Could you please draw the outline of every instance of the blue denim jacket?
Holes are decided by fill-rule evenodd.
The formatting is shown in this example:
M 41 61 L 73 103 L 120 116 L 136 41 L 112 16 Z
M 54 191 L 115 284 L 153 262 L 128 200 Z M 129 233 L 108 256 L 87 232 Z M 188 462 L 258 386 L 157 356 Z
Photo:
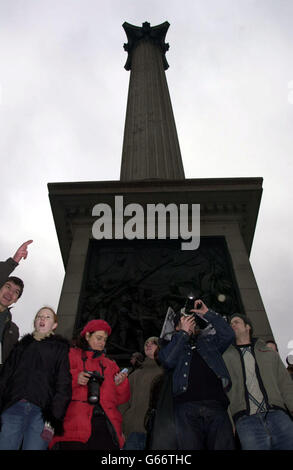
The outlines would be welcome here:
M 231 379 L 229 373 L 223 360 L 222 355 L 235 338 L 234 332 L 228 323 L 217 313 L 210 310 L 203 317 L 211 323 L 206 329 L 201 331 L 197 337 L 195 343 L 197 351 L 216 375 L 222 382 L 223 387 L 226 393 L 231 387 Z M 185 331 L 181 330 L 174 334 L 170 342 L 159 351 L 158 358 L 164 367 L 169 370 L 173 370 L 173 395 L 176 396 L 183 393 L 187 390 L 192 351 L 189 335 Z

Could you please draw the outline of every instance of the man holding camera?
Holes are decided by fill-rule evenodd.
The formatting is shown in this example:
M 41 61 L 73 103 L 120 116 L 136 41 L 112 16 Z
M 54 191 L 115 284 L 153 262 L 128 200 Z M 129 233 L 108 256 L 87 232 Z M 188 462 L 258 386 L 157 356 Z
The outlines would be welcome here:
M 222 357 L 223 353 L 234 340 L 234 332 L 228 323 L 218 314 L 212 311 L 200 300 L 195 300 L 193 309 L 182 309 L 180 314 L 176 315 L 174 321 L 175 333 L 169 343 L 160 350 L 158 359 L 167 370 L 172 370 L 173 374 L 172 382 L 175 425 L 178 449 L 183 450 L 231 450 L 235 448 L 233 431 L 231 422 L 227 412 L 229 401 L 226 395 L 231 386 L 231 379 Z

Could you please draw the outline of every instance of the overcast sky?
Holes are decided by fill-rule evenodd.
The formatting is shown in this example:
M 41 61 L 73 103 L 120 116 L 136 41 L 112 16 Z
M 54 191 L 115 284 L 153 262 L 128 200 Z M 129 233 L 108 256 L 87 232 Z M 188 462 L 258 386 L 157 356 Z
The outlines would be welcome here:
M 0 260 L 9 257 L 23 241 L 31 238 L 35 241 L 29 248 L 29 256 L 13 273 L 24 279 L 25 289 L 23 297 L 13 310 L 13 316 L 23 334 L 32 330 L 32 320 L 37 310 L 45 304 L 57 309 L 64 276 L 64 271 L 48 196 L 47 182 L 119 180 L 129 75 L 124 68 L 127 56 L 122 46 L 128 41 L 121 24 L 125 21 L 140 27 L 146 20 L 153 26 L 167 21 L 171 24 L 165 41 L 171 45 L 166 55 L 170 67 L 166 73 L 174 112 L 186 178 L 243 177 L 264 177 L 263 196 L 250 259 L 273 332 L 283 360 L 289 352 L 288 342 L 293 339 L 292 317 L 293 257 L 290 235 L 293 229 L 291 214 L 292 207 L 293 93 L 293 1 L 287 0 L 0 0 L 0 99 L 1 211 Z

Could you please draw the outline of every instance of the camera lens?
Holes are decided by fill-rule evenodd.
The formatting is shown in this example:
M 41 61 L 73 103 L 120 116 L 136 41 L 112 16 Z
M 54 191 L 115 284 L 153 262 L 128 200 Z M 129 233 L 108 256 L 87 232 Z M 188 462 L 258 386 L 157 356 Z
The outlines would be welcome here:
M 91 376 L 88 382 L 88 402 L 92 404 L 95 404 L 99 402 L 100 396 L 100 387 L 104 379 L 98 372 L 88 372 Z
M 185 315 L 191 315 L 194 313 L 190 311 L 190 310 L 194 308 L 194 299 L 190 297 L 189 297 L 186 302 L 185 305 Z

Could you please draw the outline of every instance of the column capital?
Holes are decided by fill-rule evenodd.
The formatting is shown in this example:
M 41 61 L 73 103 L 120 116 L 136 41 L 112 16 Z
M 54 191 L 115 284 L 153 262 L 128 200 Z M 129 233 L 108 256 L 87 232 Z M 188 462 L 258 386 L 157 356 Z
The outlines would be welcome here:
M 164 70 L 168 69 L 169 66 L 165 56 L 166 51 L 169 49 L 169 44 L 165 42 L 165 38 L 170 25 L 167 21 L 157 26 L 150 26 L 150 23 L 144 22 L 141 27 L 135 26 L 128 23 L 124 22 L 122 26 L 124 29 L 127 36 L 128 42 L 124 44 L 124 50 L 128 53 L 128 57 L 125 66 L 124 66 L 126 70 L 131 70 L 132 60 L 132 53 L 134 49 L 137 45 L 139 41 L 144 40 L 151 41 L 161 49 Z

